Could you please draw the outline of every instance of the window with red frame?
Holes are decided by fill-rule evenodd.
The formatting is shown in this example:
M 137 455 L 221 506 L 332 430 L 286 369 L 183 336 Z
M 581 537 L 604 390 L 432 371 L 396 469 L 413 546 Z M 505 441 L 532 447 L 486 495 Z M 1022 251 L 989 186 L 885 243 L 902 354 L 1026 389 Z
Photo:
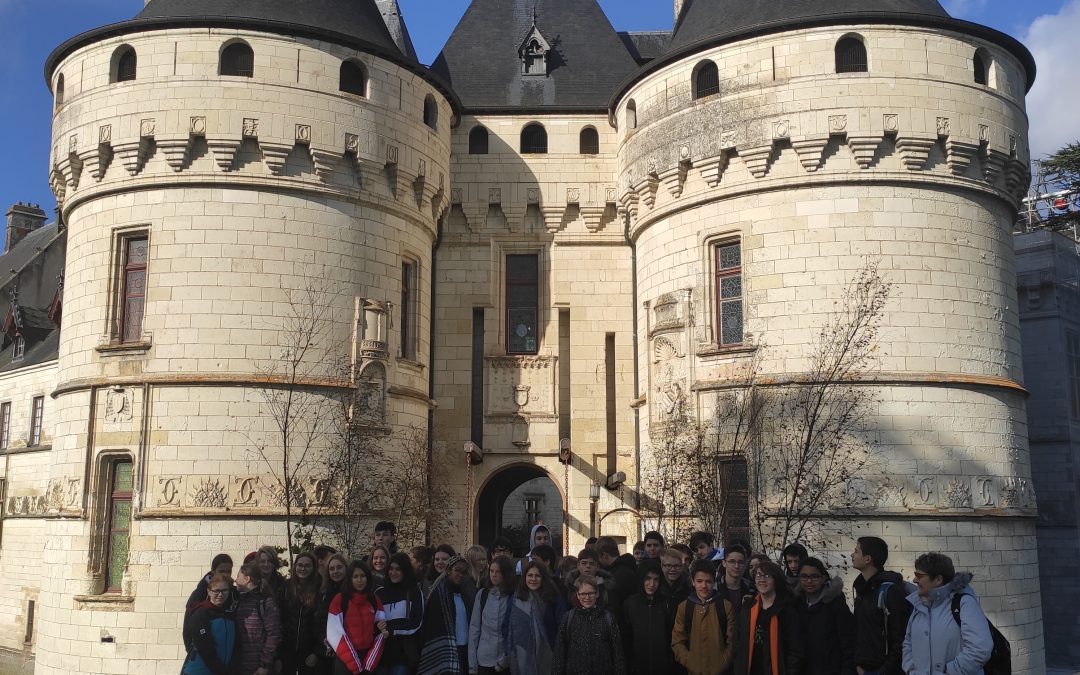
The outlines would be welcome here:
M 717 329 L 717 340 L 720 346 L 737 346 L 743 343 L 743 292 L 740 241 L 716 245 L 715 250 L 715 281 Z
M 33 398 L 31 420 L 31 425 L 28 446 L 33 447 L 40 445 L 42 436 L 42 427 L 43 415 L 44 397 L 41 396 Z
M 126 343 L 142 341 L 142 333 L 147 275 L 148 247 L 148 238 L 144 236 L 124 239 L 124 264 L 122 274 L 122 300 L 120 310 L 120 341 Z
M 131 460 L 125 458 L 110 463 L 106 556 L 105 577 L 105 592 L 110 593 L 120 592 L 122 588 L 123 573 L 127 563 L 130 539 L 130 527 L 132 516 L 133 466 Z

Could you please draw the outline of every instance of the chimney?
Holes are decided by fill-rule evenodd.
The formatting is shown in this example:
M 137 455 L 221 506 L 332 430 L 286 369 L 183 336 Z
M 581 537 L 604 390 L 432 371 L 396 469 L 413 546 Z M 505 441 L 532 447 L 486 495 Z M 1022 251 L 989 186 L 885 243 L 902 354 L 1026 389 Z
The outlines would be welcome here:
M 9 209 L 7 213 L 6 230 L 6 238 L 3 252 L 6 253 L 16 246 L 22 239 L 32 232 L 44 226 L 46 219 L 46 213 L 36 204 L 24 204 L 20 202 Z

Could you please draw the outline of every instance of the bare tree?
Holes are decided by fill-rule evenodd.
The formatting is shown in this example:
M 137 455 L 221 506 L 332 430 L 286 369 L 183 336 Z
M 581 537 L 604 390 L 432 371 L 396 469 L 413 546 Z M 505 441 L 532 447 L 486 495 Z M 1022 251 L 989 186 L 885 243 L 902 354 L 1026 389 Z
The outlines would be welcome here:
M 399 544 L 403 547 L 426 544 L 431 540 L 442 540 L 446 534 L 443 520 L 452 506 L 451 497 L 447 486 L 434 480 L 433 467 L 429 460 L 429 441 L 426 430 L 415 427 L 408 427 L 395 434 L 391 449 L 383 454 L 380 468 L 373 474 L 376 478 L 373 484 L 382 496 L 378 511 L 396 524 Z
M 882 316 L 894 288 L 883 277 L 875 261 L 868 261 L 847 285 L 835 313 L 823 325 L 812 345 L 808 372 L 796 381 L 778 388 L 768 406 L 759 438 L 745 447 L 748 464 L 754 535 L 762 550 L 777 550 L 788 542 L 827 538 L 834 514 L 856 506 L 848 492 L 849 482 L 876 464 L 876 441 L 868 431 L 867 424 L 879 401 L 878 389 L 863 382 L 875 362 Z
M 335 405 L 331 384 L 337 384 L 335 354 L 332 348 L 332 311 L 334 295 L 321 279 L 312 279 L 304 288 L 288 290 L 277 353 L 262 366 L 259 374 L 264 383 L 257 390 L 270 419 L 270 429 L 262 434 L 248 434 L 255 453 L 264 466 L 270 481 L 267 492 L 284 509 L 290 561 L 294 551 L 294 530 L 302 518 L 305 522 L 312 502 L 322 502 L 326 496 L 317 493 L 320 486 L 312 483 L 311 478 L 324 463 L 327 440 L 333 432 L 334 416 L 326 413 Z
M 647 527 L 658 531 L 669 541 L 684 541 L 695 527 L 694 495 L 700 481 L 701 456 L 706 438 L 706 429 L 698 420 L 687 397 L 679 396 L 672 403 L 663 420 L 654 421 L 650 426 L 647 452 L 642 474 L 643 490 L 643 516 Z

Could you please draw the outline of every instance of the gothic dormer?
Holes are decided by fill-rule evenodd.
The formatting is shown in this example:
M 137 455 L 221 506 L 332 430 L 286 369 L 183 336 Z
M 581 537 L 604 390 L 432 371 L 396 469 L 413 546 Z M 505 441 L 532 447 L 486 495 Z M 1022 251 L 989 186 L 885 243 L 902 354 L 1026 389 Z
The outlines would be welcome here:
M 548 57 L 551 47 L 536 25 L 536 17 L 534 13 L 532 27 L 519 46 L 518 53 L 521 63 L 521 74 L 529 76 L 548 76 Z

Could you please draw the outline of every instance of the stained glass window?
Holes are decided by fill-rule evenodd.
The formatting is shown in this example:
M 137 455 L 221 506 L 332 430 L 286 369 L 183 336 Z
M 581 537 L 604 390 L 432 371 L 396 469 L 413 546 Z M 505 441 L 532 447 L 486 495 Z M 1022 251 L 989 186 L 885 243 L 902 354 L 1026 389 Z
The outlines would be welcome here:
M 106 583 L 105 592 L 120 592 L 122 585 L 123 574 L 127 563 L 129 550 L 132 509 L 133 466 L 131 461 L 125 459 L 114 462 L 111 466 L 110 495 L 108 519 L 108 538 L 106 552 L 107 557 L 105 575 Z
M 721 346 L 736 346 L 743 342 L 743 296 L 740 242 L 721 244 L 716 247 L 716 295 L 717 301 L 718 341 Z
M 142 237 L 126 239 L 125 261 L 123 275 L 123 303 L 121 310 L 121 342 L 139 342 L 142 338 L 142 330 L 147 276 L 148 238 Z
M 513 354 L 534 354 L 538 352 L 539 284 L 539 256 L 535 255 L 507 255 L 506 276 L 507 329 L 507 352 Z

